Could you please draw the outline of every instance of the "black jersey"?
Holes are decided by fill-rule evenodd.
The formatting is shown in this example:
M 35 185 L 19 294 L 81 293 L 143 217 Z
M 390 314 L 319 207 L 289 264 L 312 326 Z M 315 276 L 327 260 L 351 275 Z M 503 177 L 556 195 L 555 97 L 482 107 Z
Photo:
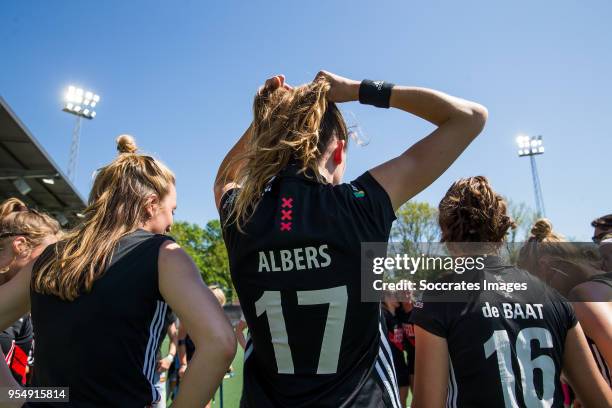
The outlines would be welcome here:
M 572 306 L 556 292 L 525 271 L 503 265 L 499 258 L 489 257 L 484 270 L 470 272 L 463 275 L 453 274 L 440 280 L 453 282 L 466 281 L 483 284 L 507 282 L 524 283 L 527 290 L 509 292 L 498 290 L 486 290 L 461 293 L 466 302 L 440 302 L 436 301 L 449 293 L 425 293 L 422 302 L 415 302 L 411 318 L 414 323 L 429 332 L 447 340 L 450 363 L 447 407 L 563 407 L 563 396 L 560 379 L 566 334 L 577 322 Z
M 243 395 L 240 406 L 252 408 L 290 407 L 347 408 L 399 407 L 396 381 L 389 345 L 382 330 L 380 304 L 360 302 L 360 242 L 387 242 L 395 216 L 387 193 L 367 171 L 351 183 L 334 186 L 319 183 L 289 166 L 269 183 L 254 214 L 240 233 L 234 223 L 224 224 L 224 239 L 228 250 L 231 274 L 249 329 L 250 336 L 245 354 Z M 222 197 L 221 214 L 223 222 L 238 190 L 231 190 Z
M 160 396 L 153 383 L 156 366 L 156 352 L 159 347 L 167 306 L 159 292 L 158 279 L 158 256 L 160 247 L 169 237 L 150 233 L 143 230 L 138 230 L 120 240 L 107 270 L 93 285 L 91 292 L 82 294 L 72 302 L 62 300 L 55 296 L 31 292 L 31 302 L 33 323 L 36 331 L 35 367 L 32 385 L 42 387 L 70 387 L 70 403 L 58 403 L 57 407 L 126 407 L 142 408 L 158 401 Z M 47 258 L 54 255 L 54 244 L 45 250 L 34 266 L 34 270 Z M 47 407 L 55 405 L 49 403 L 40 405 Z M 33 402 L 29 406 L 38 406 Z

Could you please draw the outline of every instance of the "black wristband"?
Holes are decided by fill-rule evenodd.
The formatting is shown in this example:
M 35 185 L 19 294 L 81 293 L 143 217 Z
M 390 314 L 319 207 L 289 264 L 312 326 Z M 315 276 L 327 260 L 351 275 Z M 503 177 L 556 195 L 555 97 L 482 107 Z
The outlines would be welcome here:
M 374 81 L 365 79 L 361 82 L 359 90 L 359 103 L 371 105 L 381 108 L 389 108 L 390 104 L 391 91 L 394 85 L 393 83 L 382 81 Z

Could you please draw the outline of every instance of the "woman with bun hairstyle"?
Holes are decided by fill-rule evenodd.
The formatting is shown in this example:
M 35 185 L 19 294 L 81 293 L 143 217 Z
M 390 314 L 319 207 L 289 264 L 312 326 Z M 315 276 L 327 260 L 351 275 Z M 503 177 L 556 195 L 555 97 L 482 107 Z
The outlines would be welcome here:
M 576 245 L 568 242 L 564 236 L 554 231 L 551 221 L 545 218 L 539 218 L 534 224 L 530 231 L 530 235 L 527 241 L 520 249 L 517 263 L 519 267 L 528 271 L 539 278 L 567 298 L 572 289 L 577 285 L 589 279 L 597 271 L 592 268 L 583 268 L 575 269 L 570 275 L 558 267 L 566 267 L 573 262 L 584 264 L 586 254 Z
M 555 232 L 551 222 L 547 219 L 543 218 L 536 221 L 531 231 L 530 238 L 521 249 L 519 256 L 519 265 L 540 278 L 572 302 L 576 315 L 585 333 L 594 359 L 602 375 L 608 384 L 612 388 L 612 272 L 605 272 L 602 265 L 595 265 L 587 259 L 587 255 L 577 245 L 570 243 L 561 235 Z
M 483 128 L 488 112 L 481 105 L 429 89 L 393 85 L 384 81 L 354 81 L 322 70 L 312 82 L 295 88 L 288 85 L 282 75 L 269 78 L 253 99 L 253 122 L 221 164 L 214 188 L 216 203 L 220 213 L 232 277 L 250 333 L 245 352 L 244 381 L 241 408 L 291 407 L 346 408 L 401 407 L 390 346 L 381 324 L 381 311 L 379 302 L 361 302 L 361 242 L 387 242 L 396 209 L 439 177 L 458 157 Z M 349 131 L 337 104 L 355 101 L 384 108 L 392 107 L 427 120 L 437 126 L 433 132 L 414 144 L 398 140 L 397 156 L 364 173 L 350 183 L 341 183 L 347 161 Z
M 448 291 L 426 291 L 421 302 L 415 302 L 411 318 L 415 325 L 416 345 L 415 385 L 412 408 L 460 407 L 482 408 L 529 407 L 563 407 L 564 397 L 560 379 L 561 370 L 587 407 L 612 407 L 612 392 L 598 372 L 592 359 L 580 325 L 569 302 L 527 272 L 505 262 L 498 254 L 508 232 L 515 224 L 507 213 L 507 205 L 502 196 L 495 192 L 486 177 L 478 176 L 457 180 L 449 189 L 439 204 L 439 223 L 441 230 L 441 241 L 445 243 L 452 256 L 481 257 L 485 268 L 445 275 L 438 282 L 452 284 L 465 284 L 466 290 L 454 290 L 450 299 Z M 516 290 L 497 288 L 467 288 L 468 284 L 483 286 L 485 282 L 512 284 Z
M 14 278 L 25 265 L 37 258 L 48 245 L 54 243 L 61 235 L 61 229 L 58 222 L 46 214 L 30 209 L 20 200 L 16 198 L 11 198 L 0 204 L 0 286 L 6 284 Z M 33 344 L 33 334 L 31 320 L 27 311 L 7 328 L 0 332 L 0 351 L 4 353 L 4 359 L 10 369 L 13 376 L 19 384 L 24 385 L 29 370 L 28 359 Z
M 170 230 L 176 205 L 175 176 L 165 165 L 152 157 L 138 153 L 133 138 L 123 134 L 118 140 L 119 157 L 97 172 L 82 222 L 55 244 L 50 245 L 35 262 L 31 262 L 10 282 L 0 287 L 0 328 L 4 328 L 31 309 L 37 340 L 35 352 L 36 368 L 31 385 L 41 387 L 70 387 L 70 402 L 44 403 L 44 407 L 146 407 L 160 399 L 153 383 L 156 352 L 160 342 L 164 317 L 168 306 L 189 326 L 195 342 L 207 346 L 199 348 L 183 380 L 181 393 L 174 403 L 174 407 L 201 407 L 212 397 L 235 353 L 235 338 L 231 327 L 214 296 L 205 285 L 195 264 L 173 240 L 164 234 Z M 18 387 L 3 378 L 0 387 Z

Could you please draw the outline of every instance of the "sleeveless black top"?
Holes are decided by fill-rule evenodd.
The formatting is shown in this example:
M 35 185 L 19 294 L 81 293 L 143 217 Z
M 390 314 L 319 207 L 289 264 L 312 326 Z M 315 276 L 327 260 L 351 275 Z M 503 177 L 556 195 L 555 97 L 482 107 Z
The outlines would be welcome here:
M 153 385 L 156 362 L 156 352 L 160 344 L 167 307 L 160 293 L 158 283 L 158 255 L 161 244 L 170 238 L 164 235 L 157 235 L 138 229 L 120 240 L 107 271 L 94 283 L 90 293 L 83 293 L 75 301 L 65 301 L 53 295 L 45 295 L 31 290 L 31 307 L 36 336 L 35 359 L 36 363 L 32 385 L 39 387 L 69 387 L 70 403 L 58 403 L 57 407 L 145 407 L 159 400 L 160 396 Z M 46 259 L 54 255 L 55 245 L 50 245 L 34 265 L 35 272 Z M 44 407 L 55 406 L 45 402 Z M 27 406 L 38 406 L 32 403 Z

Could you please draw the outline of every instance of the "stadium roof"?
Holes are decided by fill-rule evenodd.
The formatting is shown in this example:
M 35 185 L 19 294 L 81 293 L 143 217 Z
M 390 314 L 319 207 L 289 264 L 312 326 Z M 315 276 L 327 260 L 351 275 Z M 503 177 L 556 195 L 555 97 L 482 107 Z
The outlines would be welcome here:
M 0 201 L 13 197 L 19 198 L 34 208 L 45 211 L 57 217 L 61 224 L 67 221 L 72 224 L 78 219 L 77 214 L 85 208 L 85 201 L 62 171 L 10 108 L 5 100 L 0 96 Z M 19 184 L 19 179 L 25 182 L 31 189 L 26 195 L 21 194 L 15 183 Z M 49 179 L 53 180 L 52 185 Z M 62 219 L 62 215 L 67 218 Z

